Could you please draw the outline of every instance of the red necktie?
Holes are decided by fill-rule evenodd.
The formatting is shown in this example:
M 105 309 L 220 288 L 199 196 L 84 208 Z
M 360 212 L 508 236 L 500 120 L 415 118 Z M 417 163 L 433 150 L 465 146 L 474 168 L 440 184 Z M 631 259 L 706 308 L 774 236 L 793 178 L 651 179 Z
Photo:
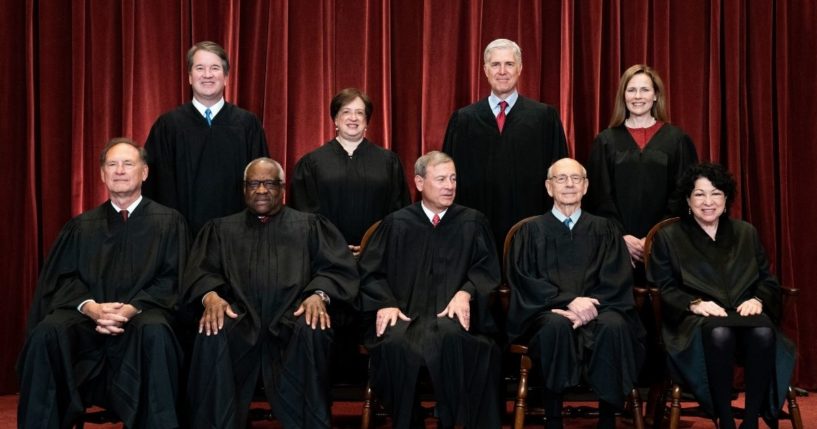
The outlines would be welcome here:
M 500 107 L 500 111 L 496 118 L 498 127 L 500 133 L 502 133 L 504 126 L 506 117 L 505 110 L 508 104 L 507 102 L 503 100 L 504 101 L 500 101 L 499 105 Z
M 126 222 L 128 219 L 128 210 L 122 210 L 118 213 L 121 215 L 123 222 Z
M 433 226 L 435 227 L 439 224 L 440 220 L 440 218 L 438 214 L 435 214 L 432 219 L 431 221 Z

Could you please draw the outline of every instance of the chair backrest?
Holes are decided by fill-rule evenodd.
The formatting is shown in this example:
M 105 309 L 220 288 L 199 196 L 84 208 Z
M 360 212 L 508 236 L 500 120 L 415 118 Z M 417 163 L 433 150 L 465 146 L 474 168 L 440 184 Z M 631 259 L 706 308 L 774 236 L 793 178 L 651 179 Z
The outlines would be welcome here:
M 644 251 L 643 258 L 644 256 L 645 272 L 649 267 L 650 258 L 654 237 L 658 231 L 667 226 L 676 223 L 680 220 L 680 217 L 672 217 L 667 219 L 666 219 L 659 222 L 652 227 L 648 233 L 645 239 Z
M 360 253 L 362 254 L 368 242 L 383 220 L 378 220 L 369 227 L 366 231 L 361 239 L 360 246 Z
M 507 272 L 511 261 L 508 261 L 510 249 L 514 238 L 516 234 L 522 226 L 538 216 L 531 216 L 517 222 L 517 223 L 513 225 L 506 235 L 504 240 L 503 247 L 502 262 L 501 260 L 502 276 L 501 283 L 497 291 L 501 307 L 504 315 L 507 315 L 509 309 L 511 288 L 507 281 Z

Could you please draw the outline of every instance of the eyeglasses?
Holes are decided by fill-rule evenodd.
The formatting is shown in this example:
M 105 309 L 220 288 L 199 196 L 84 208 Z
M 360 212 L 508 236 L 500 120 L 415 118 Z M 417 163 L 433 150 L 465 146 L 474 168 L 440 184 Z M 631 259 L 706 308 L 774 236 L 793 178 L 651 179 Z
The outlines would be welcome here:
M 247 188 L 254 191 L 260 188 L 262 184 L 266 189 L 271 190 L 280 190 L 284 187 L 284 182 L 280 180 L 266 180 L 262 181 L 256 180 L 252 180 L 248 181 L 243 182 Z
M 548 179 L 558 184 L 565 184 L 569 178 L 573 184 L 579 184 L 583 183 L 586 178 L 585 176 L 577 175 L 556 175 L 558 176 L 553 176 Z

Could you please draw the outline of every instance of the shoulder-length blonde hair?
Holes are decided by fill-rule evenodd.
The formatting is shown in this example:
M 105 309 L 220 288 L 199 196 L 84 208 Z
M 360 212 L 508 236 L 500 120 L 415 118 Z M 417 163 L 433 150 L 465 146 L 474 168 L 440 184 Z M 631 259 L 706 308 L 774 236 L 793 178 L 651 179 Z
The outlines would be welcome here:
M 657 72 L 650 67 L 644 64 L 637 64 L 628 68 L 621 76 L 614 104 L 613 112 L 610 122 L 609 127 L 617 127 L 624 123 L 629 115 L 625 102 L 625 93 L 628 83 L 635 75 L 643 73 L 651 79 L 656 98 L 651 109 L 652 116 L 658 121 L 665 122 L 669 122 L 669 118 L 666 108 L 666 100 L 663 82 Z

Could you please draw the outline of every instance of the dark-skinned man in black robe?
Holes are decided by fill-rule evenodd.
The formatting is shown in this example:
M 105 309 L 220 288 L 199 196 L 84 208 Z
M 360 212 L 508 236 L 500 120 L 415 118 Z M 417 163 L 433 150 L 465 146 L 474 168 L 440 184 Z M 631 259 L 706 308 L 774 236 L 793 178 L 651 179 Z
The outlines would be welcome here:
M 509 229 L 521 219 L 543 213 L 552 203 L 544 188 L 547 166 L 568 154 L 563 127 L 554 107 L 518 95 L 517 83 L 522 70 L 521 50 L 517 44 L 507 39 L 498 39 L 488 44 L 484 52 L 484 72 L 491 87 L 491 95 L 475 103 L 455 111 L 450 118 L 444 141 L 443 151 L 453 158 L 458 171 L 457 203 L 477 210 L 487 215 L 499 247 Z
M 284 172 L 280 164 L 268 158 L 259 158 L 248 165 L 245 172 L 244 196 L 247 208 L 242 212 L 208 222 L 199 234 L 193 247 L 184 282 L 186 304 L 200 314 L 189 375 L 187 401 L 192 428 L 245 428 L 249 404 L 260 378 L 276 418 L 285 428 L 329 428 L 331 415 L 328 387 L 328 365 L 333 336 L 329 309 L 344 304 L 352 304 L 357 294 L 359 281 L 354 259 L 339 231 L 321 215 L 303 213 L 283 206 Z
M 152 126 L 145 146 L 150 155 L 149 163 L 151 174 L 145 185 L 144 194 L 158 202 L 178 210 L 185 216 L 194 234 L 209 220 L 241 211 L 244 207 L 240 192 L 243 169 L 250 160 L 269 155 L 263 127 L 254 114 L 224 101 L 224 89 L 228 82 L 230 65 L 227 54 L 222 47 L 213 42 L 206 41 L 195 44 L 187 53 L 188 78 L 193 94 L 191 101 L 161 115 Z
M 69 428 L 90 404 L 102 405 L 117 415 L 127 428 L 179 428 L 176 410 L 179 370 L 182 353 L 172 329 L 180 273 L 185 262 L 188 242 L 187 224 L 179 213 L 141 196 L 141 185 L 148 174 L 145 152 L 130 139 L 117 138 L 110 141 L 101 154 L 101 177 L 109 192 L 110 200 L 68 222 L 61 232 L 43 267 L 28 322 L 28 336 L 18 363 L 20 386 L 18 428 Z
M 456 173 L 453 161 L 444 153 L 433 151 L 420 158 L 415 165 L 415 184 L 423 200 L 387 216 L 369 241 L 360 258 L 362 311 L 375 316 L 367 340 L 371 355 L 371 375 L 374 392 L 392 413 L 394 428 L 424 427 L 416 411 L 415 387 L 421 367 L 426 367 L 433 383 L 441 427 L 496 428 L 501 426 L 499 408 L 500 350 L 489 334 L 495 333 L 496 327 L 487 309 L 489 297 L 500 281 L 499 265 L 490 228 L 484 216 L 476 210 L 453 204 L 456 191 Z
M 509 257 L 508 279 L 512 292 L 507 328 L 511 341 L 526 341 L 545 383 L 547 428 L 561 428 L 561 394 L 565 388 L 576 385 L 584 378 L 600 399 L 599 428 L 615 428 L 615 410 L 623 407 L 626 395 L 634 386 L 644 355 L 643 330 L 635 312 L 632 288 L 632 271 L 628 252 L 619 230 L 611 220 L 594 216 L 581 210 L 581 201 L 588 188 L 585 169 L 575 160 L 565 158 L 554 163 L 548 171 L 547 191 L 554 199 L 553 210 L 524 224 L 514 237 Z

